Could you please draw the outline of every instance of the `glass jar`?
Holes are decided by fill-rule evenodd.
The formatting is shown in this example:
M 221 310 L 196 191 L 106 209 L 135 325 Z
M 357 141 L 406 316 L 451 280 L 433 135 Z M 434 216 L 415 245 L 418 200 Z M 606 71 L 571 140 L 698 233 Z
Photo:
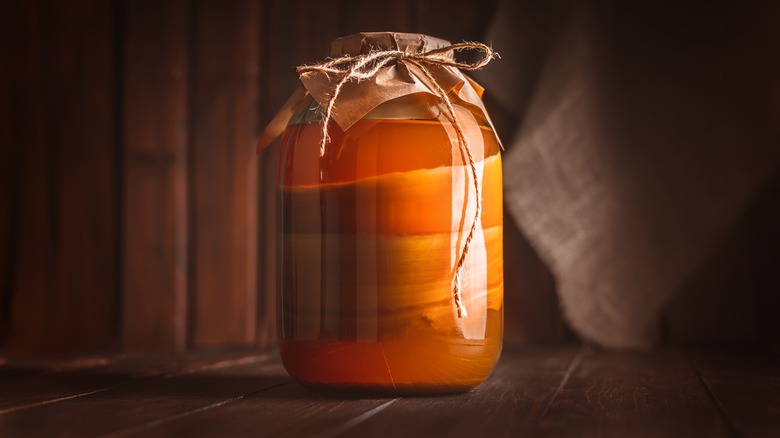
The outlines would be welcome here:
M 431 94 L 415 93 L 383 102 L 345 130 L 330 119 L 328 144 L 321 156 L 320 146 L 323 118 L 318 103 L 308 96 L 297 109 L 282 136 L 278 169 L 278 286 L 279 348 L 282 360 L 290 375 L 304 385 L 321 388 L 348 388 L 398 394 L 457 392 L 470 389 L 488 377 L 499 357 L 502 345 L 503 317 L 502 176 L 499 143 L 487 118 L 480 111 L 452 96 L 454 110 L 473 154 L 481 195 L 481 215 L 462 270 L 461 295 L 465 312 L 461 316 L 453 302 L 453 275 L 477 209 L 471 167 L 459 144 L 454 126 L 441 99 Z

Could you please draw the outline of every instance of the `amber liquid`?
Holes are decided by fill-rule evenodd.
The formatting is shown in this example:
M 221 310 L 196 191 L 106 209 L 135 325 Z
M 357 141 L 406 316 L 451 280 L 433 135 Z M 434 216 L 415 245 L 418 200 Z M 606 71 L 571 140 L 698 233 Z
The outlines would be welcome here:
M 463 275 L 463 300 L 469 315 L 459 319 L 452 302 L 453 270 L 474 215 L 474 193 L 463 158 L 451 128 L 435 120 L 361 120 L 345 132 L 333 125 L 325 157 L 319 157 L 319 123 L 290 126 L 283 137 L 279 168 L 280 333 L 279 344 L 283 364 L 297 381 L 315 387 L 352 388 L 395 393 L 426 393 L 460 391 L 476 386 L 490 374 L 500 354 L 503 322 L 503 286 L 501 160 L 492 130 L 472 122 L 466 131 L 479 168 L 483 210 Z

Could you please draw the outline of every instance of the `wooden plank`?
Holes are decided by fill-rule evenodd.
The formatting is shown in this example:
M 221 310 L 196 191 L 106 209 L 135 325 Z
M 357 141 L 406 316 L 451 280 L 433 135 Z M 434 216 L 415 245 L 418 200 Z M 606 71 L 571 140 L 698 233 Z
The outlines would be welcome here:
M 187 158 L 188 10 L 189 2 L 181 0 L 172 2 L 136 1 L 127 3 L 125 12 L 124 147 L 123 263 L 122 340 L 126 350 L 182 351 L 186 346 L 187 324 L 187 234 L 188 220 Z
M 103 366 L 110 362 L 109 358 L 94 357 L 89 359 L 74 361 L 18 361 L 3 363 L 0 367 L 0 412 L 24 404 L 27 399 L 35 401 L 45 400 L 59 397 L 56 391 L 52 391 L 52 387 L 61 378 L 57 377 L 49 384 L 39 384 L 40 381 L 60 372 L 75 371 L 80 371 Z M 45 396 L 52 392 L 56 394 L 50 397 Z
M 605 352 L 588 351 L 557 395 L 554 401 L 535 429 L 536 434 L 544 436 L 671 436 L 731 436 L 731 431 L 696 374 L 691 369 L 679 352 L 668 350 Z
M 0 368 L 0 414 L 41 406 L 72 398 L 103 391 L 125 384 L 131 384 L 140 380 L 153 377 L 188 372 L 212 367 L 225 362 L 246 360 L 256 357 L 257 353 L 244 350 L 222 351 L 218 355 L 211 351 L 196 351 L 177 356 L 158 356 L 154 357 L 131 355 L 96 357 L 62 363 L 40 362 L 13 363 Z
M 346 431 L 345 436 L 403 436 L 413 434 L 419 436 L 521 436 L 528 432 L 545 410 L 576 354 L 576 347 L 523 347 L 506 351 L 493 374 L 488 380 L 471 392 L 447 397 L 403 398 L 376 415 Z
M 707 388 L 713 396 L 738 435 L 748 437 L 759 437 L 780 436 L 780 354 L 777 350 L 767 351 L 713 351 L 697 352 L 687 355 Z
M 474 391 L 455 396 L 393 399 L 385 398 L 361 398 L 310 391 L 296 384 L 282 386 L 255 394 L 230 404 L 182 418 L 177 418 L 161 422 L 153 429 L 144 430 L 144 435 L 159 436 L 178 436 L 224 434 L 230 435 L 295 436 L 339 436 L 343 434 L 362 436 L 400 436 L 400 432 L 411 431 L 420 436 L 466 436 L 473 434 L 488 436 L 496 432 L 507 434 L 527 429 L 529 422 L 541 414 L 575 353 L 575 349 L 568 347 L 551 348 L 527 348 L 507 354 L 491 378 Z
M 241 399 L 249 394 L 289 382 L 277 358 L 266 355 L 258 355 L 236 360 L 219 361 L 212 365 L 136 381 L 131 384 L 117 385 L 104 390 L 24 409 L 7 412 L 0 416 L 0 436 L 93 436 L 119 432 L 123 434 L 138 434 L 159 421 L 185 417 Z
M 258 271 L 260 276 L 260 284 L 257 314 L 258 315 L 256 341 L 258 346 L 268 348 L 275 346 L 277 325 L 277 310 L 276 306 L 277 298 L 276 272 L 277 264 L 277 249 L 276 244 L 277 230 L 276 181 L 278 146 L 278 140 L 274 145 L 268 148 L 258 157 L 259 165 L 259 204 L 261 209 L 259 221 L 260 246 Z
M 144 436 L 207 436 L 212 435 L 235 436 L 337 436 L 332 431 L 340 431 L 345 424 L 378 409 L 380 410 L 394 403 L 398 399 L 367 399 L 321 396 L 309 391 L 295 383 L 291 383 L 253 394 L 238 401 L 182 418 L 176 418 L 159 422 L 144 430 Z
M 260 2 L 255 0 L 232 0 L 224 2 L 199 1 L 194 4 L 194 42 L 192 88 L 192 154 L 190 171 L 192 178 L 191 232 L 193 256 L 191 276 L 193 296 L 192 320 L 192 342 L 197 345 L 253 342 L 256 334 L 258 193 L 257 188 L 257 163 L 253 148 L 258 132 L 258 116 Z
M 116 89 L 114 61 L 115 15 L 110 3 L 94 0 L 42 5 L 29 1 L 21 18 L 25 31 L 14 37 L 27 42 L 25 56 L 12 62 L 19 73 L 13 104 L 17 118 L 14 139 L 21 151 L 14 166 L 18 168 L 18 242 L 15 255 L 15 273 L 10 300 L 11 313 L 9 349 L 16 354 L 70 354 L 101 350 L 113 345 L 117 337 L 117 316 L 118 228 L 117 224 L 118 186 L 116 128 Z
M 25 26 L 27 19 L 26 5 L 15 3 L 7 8 L 5 14 L 7 18 L 4 26 L 0 27 L 0 38 L 7 43 L 0 46 L 0 58 L 7 60 L 14 60 L 16 68 L 7 67 L 0 69 L 0 352 L 10 336 L 11 302 L 11 295 L 16 273 L 16 254 L 18 250 L 18 208 L 20 200 L 18 185 L 19 177 L 18 167 L 22 141 L 18 141 L 19 133 L 19 110 L 13 105 L 21 100 L 16 94 L 20 92 L 20 78 L 23 74 L 22 70 L 27 56 L 26 49 L 18 35 L 24 35 L 29 31 Z
M 338 36 L 339 0 L 331 0 L 312 2 L 294 2 L 275 0 L 264 3 L 263 20 L 261 115 L 261 125 L 265 126 L 299 84 L 294 66 L 319 61 L 326 57 L 329 43 Z M 278 142 L 259 155 L 260 169 L 260 257 L 258 270 L 260 274 L 260 298 L 258 305 L 257 345 L 268 347 L 274 344 L 276 337 L 276 214 L 276 171 L 278 152 Z
M 171 436 L 187 435 L 334 436 L 476 436 L 569 435 L 584 436 L 776 436 L 780 430 L 778 414 L 780 356 L 775 352 L 698 352 L 687 355 L 695 371 L 677 351 L 625 352 L 577 352 L 574 346 L 508 348 L 493 375 L 475 390 L 460 395 L 390 399 L 364 399 L 314 393 L 288 381 L 275 354 L 256 355 L 248 351 L 198 353 L 181 362 L 169 357 L 133 357 L 100 363 L 98 359 L 24 375 L 0 366 L 0 398 L 11 392 L 29 395 L 16 403 L 17 409 L 0 409 L 0 436 L 97 435 L 101 434 Z M 70 387 L 77 389 L 71 398 L 63 391 L 60 398 L 32 399 L 42 390 Z

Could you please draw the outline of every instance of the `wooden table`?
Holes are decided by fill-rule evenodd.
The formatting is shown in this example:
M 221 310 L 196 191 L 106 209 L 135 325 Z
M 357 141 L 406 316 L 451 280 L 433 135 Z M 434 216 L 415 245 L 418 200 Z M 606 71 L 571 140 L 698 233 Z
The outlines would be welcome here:
M 386 398 L 347 398 L 314 393 L 289 380 L 275 353 L 242 350 L 199 352 L 177 357 L 147 357 L 125 356 L 58 363 L 0 363 L 0 437 L 31 436 L 314 436 L 422 436 L 463 437 L 502 436 L 735 436 L 780 437 L 780 351 L 704 351 L 663 349 L 646 352 L 604 352 L 577 346 L 508 346 L 494 374 L 481 386 L 466 394 L 438 397 Z

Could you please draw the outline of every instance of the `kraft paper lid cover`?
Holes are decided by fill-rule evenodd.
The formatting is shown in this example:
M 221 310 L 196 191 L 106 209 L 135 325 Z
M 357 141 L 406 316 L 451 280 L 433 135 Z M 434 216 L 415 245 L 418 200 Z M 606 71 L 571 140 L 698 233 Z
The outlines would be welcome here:
M 416 93 L 436 95 L 435 86 L 419 66 L 402 58 L 380 69 L 375 75 L 369 78 L 347 82 L 342 86 L 331 117 L 342 130 L 346 130 L 380 104 L 401 97 Z M 421 53 L 450 46 L 449 41 L 421 34 L 390 32 L 364 32 L 339 38 L 330 43 L 330 59 L 363 55 L 384 51 L 399 51 L 409 53 Z M 324 111 L 341 77 L 324 71 L 305 71 L 300 74 L 301 87 L 296 90 L 265 129 L 258 143 L 257 152 L 261 151 L 282 133 L 292 117 L 307 96 L 311 96 Z M 432 63 L 426 65 L 427 70 L 439 86 L 451 96 L 456 96 L 459 103 L 470 105 L 490 121 L 481 99 L 483 89 L 458 69 L 450 66 Z M 444 55 L 451 60 L 454 54 L 451 50 Z

